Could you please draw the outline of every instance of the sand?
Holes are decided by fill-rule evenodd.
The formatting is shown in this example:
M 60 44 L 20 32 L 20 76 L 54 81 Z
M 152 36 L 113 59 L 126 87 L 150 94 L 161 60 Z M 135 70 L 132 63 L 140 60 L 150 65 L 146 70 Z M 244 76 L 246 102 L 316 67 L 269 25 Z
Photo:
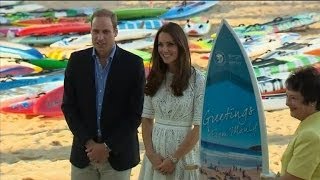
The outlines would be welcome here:
M 69 157 L 72 139 L 72 135 L 63 117 L 48 118 L 38 117 L 26 117 L 25 115 L 9 114 L 0 114 L 0 178 L 4 180 L 37 180 L 50 179 L 59 180 L 70 179 L 70 168 Z M 289 15 L 305 12 L 319 12 L 318 2 L 314 1 L 303 2 L 301 1 L 287 1 L 283 2 L 277 1 L 222 1 L 207 12 L 200 15 L 210 18 L 210 21 L 213 25 L 212 32 L 216 31 L 218 25 L 222 18 L 226 18 L 231 25 L 235 26 L 239 24 L 252 24 L 271 20 L 278 16 Z M 281 165 L 280 159 L 297 126 L 299 121 L 292 118 L 288 109 L 271 112 L 265 112 L 268 139 L 269 155 L 269 162 L 270 170 L 274 172 L 280 171 Z M 50 8 L 65 8 L 87 6 L 92 6 L 110 8 L 123 7 L 139 7 L 152 5 L 155 7 L 166 7 L 175 4 L 176 1 L 171 2 L 155 1 L 130 1 L 124 2 L 106 1 L 93 2 L 83 1 L 79 2 L 63 1 L 33 1 L 36 3 L 42 4 Z M 317 37 L 320 32 L 320 22 L 310 26 L 307 30 L 298 32 L 305 37 Z M 207 61 L 199 59 L 199 54 L 193 53 L 192 56 L 194 65 L 205 69 L 207 65 Z M 138 178 L 140 164 L 133 169 L 131 179 L 134 180 Z M 141 151 L 141 158 L 144 152 L 144 147 L 142 143 L 141 134 L 139 134 Z M 184 21 L 178 22 L 183 23 Z

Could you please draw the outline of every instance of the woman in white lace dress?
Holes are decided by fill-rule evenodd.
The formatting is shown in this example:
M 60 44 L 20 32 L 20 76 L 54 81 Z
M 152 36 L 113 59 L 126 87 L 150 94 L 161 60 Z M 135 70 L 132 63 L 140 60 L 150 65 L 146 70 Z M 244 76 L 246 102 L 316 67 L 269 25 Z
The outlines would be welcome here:
M 146 151 L 143 160 L 139 178 L 141 180 L 194 180 L 199 178 L 199 171 L 198 167 L 199 161 L 198 143 L 199 137 L 199 126 L 202 115 L 202 108 L 205 78 L 200 72 L 191 66 L 191 58 L 187 38 L 182 29 L 179 25 L 170 22 L 161 27 L 156 35 L 152 56 L 152 66 L 145 89 L 145 97 L 142 122 L 142 129 L 143 139 Z

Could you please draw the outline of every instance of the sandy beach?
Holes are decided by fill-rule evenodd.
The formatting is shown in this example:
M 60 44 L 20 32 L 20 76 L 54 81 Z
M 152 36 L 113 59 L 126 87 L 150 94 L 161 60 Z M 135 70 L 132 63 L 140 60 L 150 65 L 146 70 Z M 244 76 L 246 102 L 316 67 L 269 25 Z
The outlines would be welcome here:
M 42 180 L 46 179 L 63 180 L 70 179 L 70 167 L 69 158 L 72 139 L 72 135 L 63 117 L 45 118 L 47 117 L 29 117 L 24 115 L 14 114 L 0 114 L 0 180 Z M 208 11 L 198 15 L 208 17 L 213 25 L 211 31 L 212 33 L 216 31 L 222 18 L 225 18 L 233 26 L 240 24 L 251 24 L 260 23 L 272 20 L 278 16 L 289 15 L 293 15 L 306 12 L 319 12 L 320 9 L 318 1 L 310 1 L 306 2 L 300 1 L 222 1 Z M 281 165 L 280 159 L 299 122 L 298 120 L 292 118 L 288 109 L 270 112 L 265 111 L 265 116 L 267 129 L 269 153 L 269 162 L 270 170 L 276 173 L 280 171 Z M 116 8 L 153 6 L 156 7 L 167 7 L 182 1 L 174 1 L 170 2 L 160 1 L 94 1 L 84 1 L 78 2 L 72 1 L 30 1 L 30 3 L 36 3 L 44 5 L 49 8 L 60 8 L 83 7 L 90 6 L 95 7 Z M 306 30 L 300 31 L 296 31 L 303 37 L 317 37 L 320 33 L 320 24 L 319 22 L 310 26 Z M 206 69 L 208 61 L 199 59 L 200 55 L 196 53 L 192 53 L 193 64 L 198 67 Z M 138 177 L 140 164 L 132 170 L 131 180 L 136 180 Z M 140 132 L 139 136 L 140 142 L 140 154 L 142 159 L 144 152 L 144 148 Z M 184 21 L 179 21 L 182 25 Z

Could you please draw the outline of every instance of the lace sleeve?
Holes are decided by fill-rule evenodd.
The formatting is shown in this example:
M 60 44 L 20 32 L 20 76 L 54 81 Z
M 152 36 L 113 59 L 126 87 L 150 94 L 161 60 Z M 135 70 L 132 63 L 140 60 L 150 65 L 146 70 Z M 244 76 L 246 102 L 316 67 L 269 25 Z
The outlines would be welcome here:
M 202 118 L 203 105 L 204 97 L 205 79 L 205 77 L 200 71 L 196 70 L 195 91 L 194 103 L 193 125 L 200 125 L 200 122 Z
M 147 96 L 145 95 L 144 99 L 144 103 L 142 117 L 147 118 L 154 119 L 154 109 L 152 104 L 152 100 L 151 96 Z

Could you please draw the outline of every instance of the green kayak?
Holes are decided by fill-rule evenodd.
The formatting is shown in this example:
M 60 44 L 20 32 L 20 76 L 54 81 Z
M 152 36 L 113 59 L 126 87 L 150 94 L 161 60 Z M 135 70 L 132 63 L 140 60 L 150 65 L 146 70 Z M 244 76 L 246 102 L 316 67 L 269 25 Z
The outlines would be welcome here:
M 28 60 L 22 60 L 32 64 L 40 67 L 44 69 L 45 70 L 50 70 L 61 69 L 66 68 L 68 61 L 69 60 L 57 60 L 49 58 L 42 58 L 44 59 L 30 60 L 32 59 Z
M 130 20 L 148 18 L 152 18 L 157 17 L 167 12 L 167 9 L 165 8 L 123 8 L 119 9 L 115 9 L 114 12 L 117 16 L 118 20 Z

